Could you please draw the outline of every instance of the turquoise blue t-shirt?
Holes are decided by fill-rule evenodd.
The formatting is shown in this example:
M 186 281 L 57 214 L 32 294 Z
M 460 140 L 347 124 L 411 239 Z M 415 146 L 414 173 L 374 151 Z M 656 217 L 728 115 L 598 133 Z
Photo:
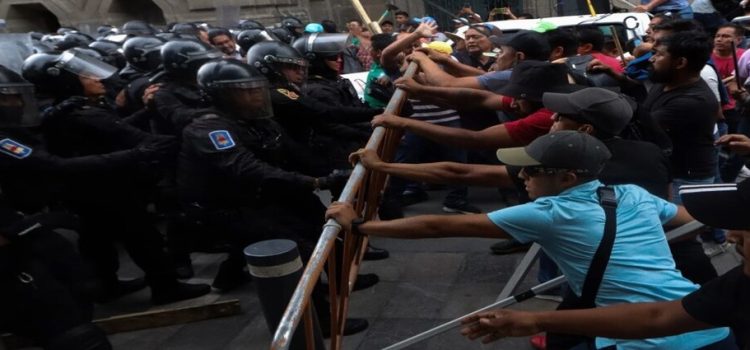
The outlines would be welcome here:
M 611 256 L 595 301 L 597 306 L 629 303 L 678 300 L 699 287 L 683 277 L 676 268 L 662 226 L 676 215 L 678 207 L 634 185 L 614 185 L 617 201 L 617 232 Z M 520 242 L 537 242 L 558 265 L 567 278 L 571 289 L 579 296 L 589 266 L 603 235 L 605 215 L 599 203 L 596 191 L 602 184 L 598 181 L 591 181 L 566 190 L 557 196 L 541 197 L 532 202 L 499 210 L 488 214 L 491 221 Z M 695 349 L 722 340 L 729 334 L 727 328 L 717 328 L 674 336 L 641 340 L 615 340 L 597 337 L 596 345 L 600 348 L 617 343 L 617 349 Z

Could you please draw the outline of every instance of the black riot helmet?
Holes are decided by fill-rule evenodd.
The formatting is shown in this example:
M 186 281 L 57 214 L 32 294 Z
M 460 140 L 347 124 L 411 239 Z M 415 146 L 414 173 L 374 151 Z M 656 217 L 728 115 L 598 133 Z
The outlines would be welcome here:
M 23 77 L 36 86 L 40 91 L 54 94 L 58 97 L 83 94 L 83 88 L 79 78 L 85 78 L 97 80 L 103 80 L 107 79 L 117 72 L 116 68 L 88 55 L 69 50 L 58 55 L 42 53 L 32 55 L 25 60 L 22 69 Z
M 94 40 L 93 38 L 86 34 L 78 32 L 67 32 L 64 36 L 60 42 L 55 45 L 55 49 L 59 51 L 63 51 L 71 48 L 78 47 L 88 47 Z
M 122 27 L 121 33 L 131 36 L 156 35 L 156 31 L 151 25 L 144 21 L 140 20 L 133 20 L 125 23 Z
M 248 120 L 268 118 L 273 116 L 269 91 L 269 82 L 257 69 L 233 59 L 223 59 L 206 63 L 198 70 L 197 81 L 199 86 L 212 100 L 217 108 L 226 112 L 230 116 Z
M 123 54 L 129 66 L 141 73 L 147 73 L 156 69 L 162 64 L 161 49 L 166 41 L 160 38 L 153 36 L 141 36 L 131 38 L 126 41 L 123 46 Z
M 247 30 L 244 30 L 238 34 L 237 33 L 236 41 L 240 48 L 241 54 L 244 56 L 250 48 L 255 44 L 259 42 L 268 41 L 277 41 L 278 39 L 270 32 L 264 29 L 251 29 Z
M 295 38 L 295 36 L 288 29 L 281 27 L 277 28 L 273 28 L 271 31 L 279 40 L 287 44 L 291 44 Z
M 101 54 L 105 62 L 120 69 L 124 68 L 127 63 L 123 54 L 121 46 L 118 43 L 104 39 L 100 39 L 95 41 L 89 45 L 89 49 L 90 48 L 95 50 Z
M 165 71 L 174 77 L 193 78 L 202 64 L 215 59 L 220 58 L 224 55 L 219 50 L 207 44 L 197 41 L 179 39 L 170 41 L 163 45 L 160 52 Z
M 310 74 L 322 76 L 330 79 L 338 76 L 338 68 L 330 67 L 338 65 L 337 60 L 340 54 L 346 47 L 350 35 L 343 33 L 310 33 L 299 38 L 293 43 L 293 47 L 301 53 L 309 61 L 310 67 Z M 331 60 L 333 64 L 330 64 Z
M 308 63 L 300 53 L 292 47 L 284 43 L 276 41 L 270 41 L 268 42 L 261 42 L 252 46 L 246 55 L 247 63 L 256 68 L 272 82 L 286 82 L 287 80 L 283 74 L 281 68 L 285 65 L 291 65 L 306 68 Z
M 248 19 L 239 22 L 238 27 L 238 29 L 243 30 L 259 29 L 262 30 L 266 27 L 259 22 L 254 20 Z
M 337 56 L 346 48 L 346 45 L 350 35 L 343 33 L 310 33 L 296 39 L 292 45 L 295 49 L 305 56 L 305 58 L 311 61 L 321 58 L 325 58 Z
M 0 127 L 22 127 L 35 126 L 39 124 L 39 113 L 34 95 L 34 85 L 24 79 L 17 73 L 4 66 L 0 65 Z
M 98 26 L 96 31 L 97 33 L 97 37 L 99 38 L 103 38 L 109 35 L 113 34 L 117 34 L 117 29 L 111 25 L 106 24 L 104 25 Z
M 292 16 L 282 18 L 280 23 L 280 27 L 285 28 L 291 32 L 296 38 L 303 34 L 304 30 L 304 25 L 302 21 L 297 18 Z

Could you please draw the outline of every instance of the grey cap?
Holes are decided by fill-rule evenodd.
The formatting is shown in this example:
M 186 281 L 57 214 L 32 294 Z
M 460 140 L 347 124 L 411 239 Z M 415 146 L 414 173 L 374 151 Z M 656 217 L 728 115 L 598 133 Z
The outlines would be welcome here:
M 596 130 L 612 135 L 618 135 L 629 123 L 634 113 L 635 102 L 624 95 L 606 89 L 595 87 L 590 87 L 571 93 L 554 93 L 548 92 L 543 95 L 542 101 L 545 108 L 576 121 L 593 125 Z
M 497 150 L 497 156 L 499 160 L 508 165 L 519 166 L 539 166 L 547 168 L 564 169 L 570 170 L 580 174 L 586 174 L 594 176 L 598 175 L 605 163 L 611 156 L 607 147 L 600 141 L 594 137 L 582 132 L 565 130 L 552 133 L 539 137 L 525 147 L 507 148 Z

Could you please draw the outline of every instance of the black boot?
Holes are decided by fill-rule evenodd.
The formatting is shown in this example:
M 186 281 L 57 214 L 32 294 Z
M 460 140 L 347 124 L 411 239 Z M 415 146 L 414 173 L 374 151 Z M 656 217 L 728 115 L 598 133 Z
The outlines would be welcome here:
M 151 301 L 153 305 L 160 305 L 190 299 L 202 296 L 209 293 L 211 291 L 211 287 L 206 284 L 191 284 L 174 281 L 174 282 L 167 284 L 159 284 L 150 286 L 152 290 Z
M 98 303 L 106 303 L 114 301 L 123 296 L 137 292 L 147 287 L 146 280 L 142 277 L 131 279 L 132 280 L 116 280 L 102 283 L 101 288 L 94 300 Z

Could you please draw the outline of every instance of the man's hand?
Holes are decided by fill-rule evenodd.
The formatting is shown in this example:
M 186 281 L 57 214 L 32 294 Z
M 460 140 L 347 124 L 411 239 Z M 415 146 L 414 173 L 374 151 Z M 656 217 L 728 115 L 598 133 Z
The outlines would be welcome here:
M 540 332 L 533 313 L 511 310 L 494 310 L 492 311 L 482 312 L 468 317 L 462 320 L 463 327 L 460 333 L 472 340 L 483 337 L 482 342 L 489 343 L 508 336 L 529 336 Z
M 729 148 L 731 151 L 740 155 L 750 155 L 750 138 L 744 135 L 740 134 L 728 134 L 720 137 L 716 142 L 717 145 L 721 145 Z
M 392 114 L 385 113 L 375 116 L 371 122 L 372 127 L 376 127 L 380 126 L 391 129 L 402 129 L 406 128 L 409 119 L 397 116 Z
M 159 89 L 160 88 L 160 84 L 154 84 L 149 86 L 148 86 L 144 92 L 142 99 L 142 101 L 144 105 L 147 109 L 153 109 L 153 104 L 154 96 Z
M 416 29 L 414 32 L 425 38 L 432 38 L 437 31 L 438 26 L 436 22 L 432 21 L 423 21 Z
M 349 155 L 349 160 L 352 165 L 354 165 L 359 161 L 365 168 L 369 169 L 373 169 L 377 170 L 381 164 L 385 164 L 382 160 L 378 155 L 376 151 L 369 149 L 360 148 L 358 151 L 354 152 Z
M 395 81 L 395 86 L 411 94 L 418 94 L 422 86 L 422 85 L 417 82 L 412 78 L 401 77 Z
M 599 60 L 597 59 L 592 59 L 587 66 L 587 70 L 588 72 L 597 73 L 605 73 L 609 75 L 611 75 L 615 74 L 615 73 L 611 67 L 605 64 Z
M 447 61 L 452 59 L 450 55 L 436 51 L 427 47 L 422 47 L 415 50 L 416 51 L 425 53 L 428 57 L 430 59 L 434 61 L 434 62 L 441 63 L 447 62 Z
M 645 5 L 638 5 L 633 8 L 633 12 L 641 12 L 641 13 L 645 12 L 649 12 L 649 10 L 647 6 Z
M 343 230 L 349 232 L 351 231 L 351 223 L 354 219 L 358 218 L 358 216 L 351 204 L 347 203 L 337 202 L 333 202 L 328 208 L 325 215 L 326 219 L 334 219 L 341 225 Z
M 413 61 L 419 63 L 425 60 L 429 60 L 429 58 L 424 52 L 420 51 L 414 51 L 413 53 L 406 57 L 407 61 L 411 62 Z

